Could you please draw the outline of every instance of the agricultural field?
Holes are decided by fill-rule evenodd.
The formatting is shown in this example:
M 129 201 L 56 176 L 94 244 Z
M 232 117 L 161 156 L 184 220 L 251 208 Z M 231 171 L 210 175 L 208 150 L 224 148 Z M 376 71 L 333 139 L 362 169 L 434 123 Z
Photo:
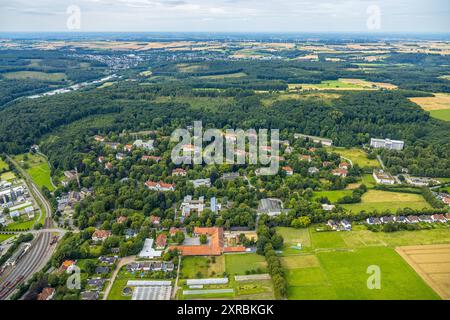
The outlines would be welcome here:
M 332 151 L 337 153 L 341 155 L 343 157 L 349 159 L 353 162 L 354 165 L 359 165 L 360 167 L 379 168 L 380 168 L 380 166 L 379 162 L 375 159 L 370 159 L 367 157 L 367 153 L 361 149 L 355 148 L 349 148 L 351 149 L 345 148 L 334 147 L 333 146 Z
M 423 110 L 429 111 L 431 116 L 438 119 L 446 121 L 450 121 L 450 94 L 441 93 L 437 93 L 432 97 L 420 97 L 410 98 L 411 101 L 421 106 Z
M 48 73 L 36 71 L 15 71 L 17 72 L 13 72 L 5 73 L 4 72 L 3 77 L 10 80 L 22 80 L 29 79 L 46 81 L 53 82 L 58 82 L 64 80 L 66 80 L 66 75 L 63 73 Z
M 437 292 L 443 299 L 450 300 L 450 245 L 430 245 L 428 246 L 409 246 L 396 248 L 396 250 L 419 275 L 423 278 L 425 282 Z
M 199 256 L 190 256 L 182 258 L 182 265 L 180 273 L 180 277 L 186 279 L 193 278 L 197 278 L 204 277 L 202 278 L 213 277 L 221 277 L 225 271 L 225 258 L 222 254 L 222 256 L 207 257 Z
M 395 251 L 395 247 L 410 244 L 423 244 L 450 243 L 450 233 L 445 225 L 430 230 L 410 231 L 404 231 L 389 233 L 369 231 L 364 225 L 355 225 L 351 232 L 317 232 L 314 226 L 307 229 L 277 228 L 278 232 L 286 237 L 286 244 L 281 255 L 281 262 L 286 271 L 286 277 L 288 284 L 288 299 L 439 299 L 438 295 L 421 279 Z M 369 276 L 366 271 L 369 265 L 378 265 L 381 270 L 381 290 L 369 290 L 365 284 Z M 302 242 L 304 248 L 295 251 L 289 248 L 289 244 L 301 239 L 309 239 Z
M 43 186 L 47 187 L 50 191 L 54 190 L 51 180 L 51 172 L 47 161 L 42 156 L 34 154 L 28 153 L 27 156 L 28 160 L 23 160 L 26 158 L 24 154 L 13 157 L 18 163 L 23 166 L 28 173 L 39 188 L 42 188 Z
M 312 259 L 310 255 L 302 255 L 295 257 L 297 261 L 286 266 L 286 276 L 288 284 L 288 299 L 355 299 L 359 300 L 372 299 L 439 299 L 438 295 L 426 284 L 392 248 L 380 247 L 370 247 L 347 251 L 333 251 L 316 253 Z M 367 280 L 370 275 L 366 271 L 371 264 L 379 267 L 381 272 L 381 289 L 368 289 Z
M 364 210 L 367 211 L 372 211 L 376 210 L 380 212 L 387 210 L 393 212 L 398 209 L 405 208 L 417 209 L 432 208 L 425 200 L 422 195 L 416 194 L 383 191 L 379 190 L 368 190 L 361 198 L 361 203 L 347 204 L 341 205 L 346 209 L 356 213 Z
M 329 80 L 323 81 L 319 84 L 289 84 L 289 89 L 297 89 L 301 88 L 301 90 L 369 90 L 388 89 L 392 90 L 397 88 L 396 86 L 388 83 L 373 82 L 360 79 L 353 79 L 341 78 L 337 80 Z
M 247 75 L 246 73 L 242 72 L 238 72 L 234 73 L 226 74 L 222 74 L 203 76 L 199 76 L 195 78 L 202 79 L 220 79 L 235 78 L 239 78 L 246 77 Z
M 244 275 L 248 272 L 257 271 L 257 273 L 264 273 L 268 271 L 266 269 L 267 265 L 264 257 L 255 253 L 242 253 L 240 254 L 225 254 L 226 271 L 228 275 Z

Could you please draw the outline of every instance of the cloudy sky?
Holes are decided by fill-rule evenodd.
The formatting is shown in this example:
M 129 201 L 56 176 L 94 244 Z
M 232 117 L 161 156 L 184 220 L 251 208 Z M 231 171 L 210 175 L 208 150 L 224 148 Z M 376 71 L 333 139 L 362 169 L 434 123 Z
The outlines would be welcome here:
M 411 32 L 441 32 L 450 33 L 450 0 L 444 0 L 271 0 L 87 0 L 0 0 L 0 32 L 15 31 L 143 31 L 151 32 L 174 31 L 233 32 Z

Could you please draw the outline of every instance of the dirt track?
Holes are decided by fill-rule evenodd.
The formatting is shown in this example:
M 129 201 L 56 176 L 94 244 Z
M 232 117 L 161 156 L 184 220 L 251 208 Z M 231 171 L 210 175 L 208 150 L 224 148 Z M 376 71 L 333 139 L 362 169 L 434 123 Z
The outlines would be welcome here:
M 442 299 L 450 300 L 450 244 L 444 245 L 429 245 L 411 246 L 397 247 L 396 250 L 402 257 L 424 280 Z

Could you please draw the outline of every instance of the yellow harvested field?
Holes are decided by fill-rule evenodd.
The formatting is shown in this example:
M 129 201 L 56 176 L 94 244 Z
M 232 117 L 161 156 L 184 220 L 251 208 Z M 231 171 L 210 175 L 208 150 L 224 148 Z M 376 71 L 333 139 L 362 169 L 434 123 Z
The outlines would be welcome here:
M 410 98 L 410 102 L 411 101 L 417 104 L 427 111 L 436 110 L 443 110 L 450 109 L 450 94 L 441 93 L 437 93 L 432 97 L 420 97 Z
M 441 244 L 437 245 L 431 245 L 411 246 L 397 247 L 396 250 L 409 265 L 422 277 L 424 281 L 440 295 L 443 299 L 450 300 L 450 244 Z

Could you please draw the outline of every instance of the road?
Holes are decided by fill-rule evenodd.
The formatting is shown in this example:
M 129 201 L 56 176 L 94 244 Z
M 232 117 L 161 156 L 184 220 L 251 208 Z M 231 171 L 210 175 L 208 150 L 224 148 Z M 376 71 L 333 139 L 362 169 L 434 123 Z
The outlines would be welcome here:
M 45 219 L 44 228 L 40 230 L 33 230 L 29 232 L 34 234 L 35 238 L 32 242 L 30 249 L 25 254 L 17 263 L 15 266 L 7 268 L 0 278 L 0 300 L 5 300 L 9 298 L 18 286 L 26 281 L 36 272 L 40 271 L 50 259 L 53 252 L 56 247 L 56 243 L 51 245 L 53 233 L 61 233 L 64 231 L 54 228 L 52 217 L 52 209 L 50 204 L 42 194 L 38 187 L 34 183 L 28 173 L 19 166 L 11 157 L 7 156 L 24 178 L 27 185 L 32 195 L 41 208 L 41 215 L 45 213 Z
M 108 296 L 116 278 L 120 270 L 123 266 L 131 263 L 136 261 L 136 256 L 129 256 L 127 257 L 121 258 L 118 262 L 114 271 L 107 286 L 103 295 L 103 300 L 107 300 Z

